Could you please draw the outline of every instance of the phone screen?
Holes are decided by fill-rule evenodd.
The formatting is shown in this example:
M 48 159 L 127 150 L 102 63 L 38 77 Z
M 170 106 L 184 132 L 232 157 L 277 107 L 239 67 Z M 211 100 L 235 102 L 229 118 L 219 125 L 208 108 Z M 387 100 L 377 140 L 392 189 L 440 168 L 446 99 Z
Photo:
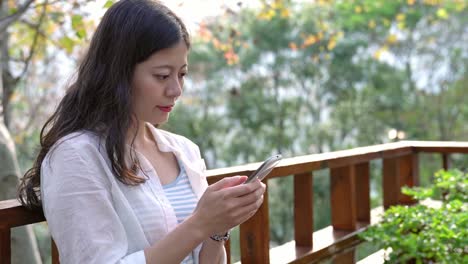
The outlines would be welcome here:
M 278 154 L 270 157 L 264 161 L 258 169 L 251 174 L 245 182 L 246 183 L 248 183 L 258 178 L 260 180 L 264 179 L 273 169 L 280 161 L 282 158 L 282 156 Z

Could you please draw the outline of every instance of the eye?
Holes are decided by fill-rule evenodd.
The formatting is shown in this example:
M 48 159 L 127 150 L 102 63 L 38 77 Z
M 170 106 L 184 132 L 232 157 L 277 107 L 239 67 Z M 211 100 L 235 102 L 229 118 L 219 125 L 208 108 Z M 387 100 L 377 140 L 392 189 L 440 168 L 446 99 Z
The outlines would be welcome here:
M 154 77 L 160 80 L 167 80 L 165 79 L 169 78 L 170 75 L 156 74 L 152 76 L 154 76 Z
M 182 72 L 181 74 L 180 72 L 179 78 L 183 78 L 187 76 L 188 73 L 186 72 Z

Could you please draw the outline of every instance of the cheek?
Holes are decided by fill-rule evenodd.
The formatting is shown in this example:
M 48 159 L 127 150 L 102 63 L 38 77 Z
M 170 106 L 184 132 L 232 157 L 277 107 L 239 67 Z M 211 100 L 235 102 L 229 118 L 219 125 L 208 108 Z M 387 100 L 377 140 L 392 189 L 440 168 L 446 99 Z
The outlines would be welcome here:
M 135 97 L 143 101 L 150 99 L 153 99 L 158 96 L 159 91 L 162 89 L 161 85 L 155 80 L 153 76 L 147 76 L 144 78 L 140 78 L 136 83 L 135 81 L 134 91 Z

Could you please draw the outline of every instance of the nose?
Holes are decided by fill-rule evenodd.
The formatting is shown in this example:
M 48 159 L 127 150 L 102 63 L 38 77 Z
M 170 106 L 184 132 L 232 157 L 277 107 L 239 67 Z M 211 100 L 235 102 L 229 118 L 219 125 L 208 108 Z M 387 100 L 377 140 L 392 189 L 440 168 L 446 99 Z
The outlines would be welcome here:
M 169 83 L 167 88 L 166 91 L 166 95 L 169 97 L 179 97 L 182 93 L 183 84 L 183 80 L 181 80 L 177 78 L 173 78 L 171 82 Z

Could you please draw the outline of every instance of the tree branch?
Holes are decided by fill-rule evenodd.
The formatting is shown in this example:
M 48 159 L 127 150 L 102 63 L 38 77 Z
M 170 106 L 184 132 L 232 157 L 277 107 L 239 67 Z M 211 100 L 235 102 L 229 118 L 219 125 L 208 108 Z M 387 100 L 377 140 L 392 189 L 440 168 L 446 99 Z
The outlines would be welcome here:
M 56 41 L 55 41 L 45 34 L 47 33 L 45 33 L 39 29 L 36 32 L 42 37 L 53 43 L 54 45 L 58 47 L 63 48 L 61 44 Z M 31 23 L 32 22 L 26 21 L 28 20 L 21 19 L 20 22 L 23 23 L 33 29 L 37 28 L 36 27 L 36 25 Z
M 18 20 L 21 15 L 27 11 L 30 6 L 35 0 L 28 0 L 28 1 L 18 8 L 17 12 L 14 13 L 6 16 L 4 17 L 0 17 L 0 32 L 1 32 L 5 31 L 8 26 L 17 20 Z
M 40 34 L 39 35 L 40 27 L 41 25 L 46 13 L 46 8 L 48 1 L 49 0 L 46 0 L 43 6 L 40 17 L 38 23 L 34 26 L 35 33 L 34 37 L 33 42 L 31 45 L 29 54 L 25 61 L 24 60 L 25 65 L 21 74 L 16 78 L 20 79 L 25 75 L 29 67 L 30 63 L 31 60 L 35 52 Z

